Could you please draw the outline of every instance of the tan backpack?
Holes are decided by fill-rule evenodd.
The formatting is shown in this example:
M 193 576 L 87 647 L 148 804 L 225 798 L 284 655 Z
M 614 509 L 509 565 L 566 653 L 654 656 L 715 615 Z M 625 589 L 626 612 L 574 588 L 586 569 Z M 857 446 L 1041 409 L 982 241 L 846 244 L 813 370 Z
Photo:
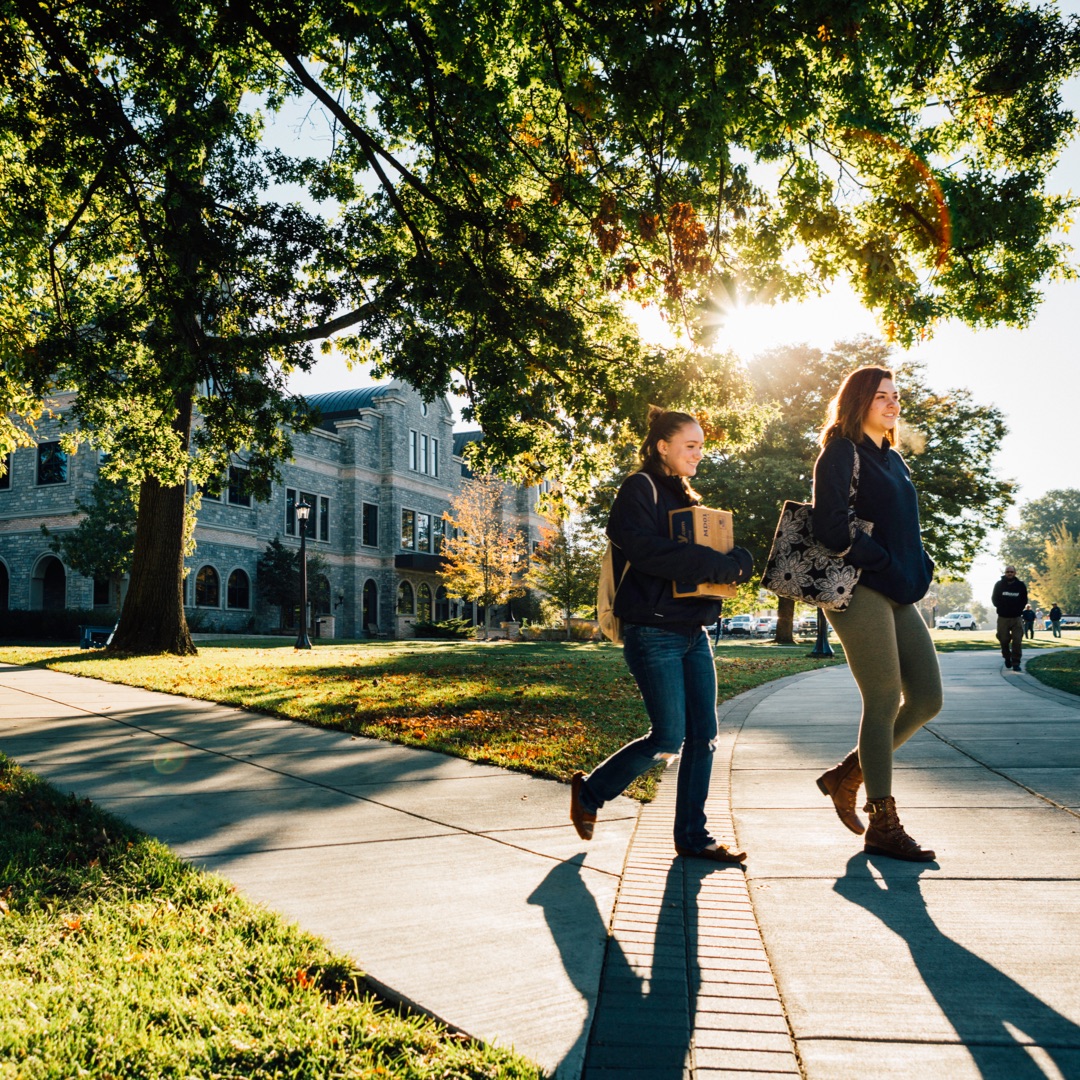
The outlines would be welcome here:
M 622 627 L 622 620 L 614 614 L 614 604 L 616 595 L 630 567 L 629 560 L 625 562 L 623 570 L 616 583 L 615 577 L 613 553 L 614 544 L 609 540 L 602 562 L 598 583 L 596 608 L 598 623 L 603 634 L 613 643 L 619 645 L 623 644 Z M 643 473 L 649 481 L 653 494 L 654 504 L 658 502 L 658 493 L 652 477 L 647 473 Z

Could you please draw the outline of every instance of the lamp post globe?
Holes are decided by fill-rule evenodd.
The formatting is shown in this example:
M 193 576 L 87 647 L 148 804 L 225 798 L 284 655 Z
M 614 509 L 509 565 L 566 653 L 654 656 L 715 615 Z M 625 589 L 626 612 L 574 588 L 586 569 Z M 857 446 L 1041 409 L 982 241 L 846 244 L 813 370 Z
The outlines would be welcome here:
M 312 507 L 303 500 L 295 505 L 295 514 L 299 529 L 301 542 L 300 549 L 300 627 L 294 649 L 311 649 L 312 647 L 308 634 L 307 621 L 307 586 L 306 563 L 306 543 L 307 525 Z

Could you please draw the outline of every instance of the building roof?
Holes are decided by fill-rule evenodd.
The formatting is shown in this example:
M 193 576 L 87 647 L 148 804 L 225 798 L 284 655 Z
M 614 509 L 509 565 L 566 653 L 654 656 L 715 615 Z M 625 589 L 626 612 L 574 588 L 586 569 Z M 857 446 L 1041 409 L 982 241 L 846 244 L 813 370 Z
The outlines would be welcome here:
M 332 421 L 342 419 L 359 417 L 362 410 L 375 408 L 375 399 L 399 389 L 392 383 L 388 383 L 305 396 L 305 400 L 312 411 L 318 410 L 320 417 L 320 426 L 333 429 Z

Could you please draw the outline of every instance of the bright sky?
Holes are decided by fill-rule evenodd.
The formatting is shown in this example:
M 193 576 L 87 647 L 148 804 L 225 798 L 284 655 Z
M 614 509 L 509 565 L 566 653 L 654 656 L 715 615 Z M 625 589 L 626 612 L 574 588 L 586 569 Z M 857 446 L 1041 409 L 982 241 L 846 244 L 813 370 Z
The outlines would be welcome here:
M 999 474 L 1019 482 L 1018 503 L 1041 496 L 1051 489 L 1080 487 L 1071 412 L 1066 408 L 1080 389 L 1080 368 L 1077 363 L 1077 339 L 1080 333 L 1080 280 L 1047 284 L 1044 300 L 1033 323 L 1025 329 L 1000 328 L 974 331 L 954 321 L 938 326 L 932 339 L 902 354 L 925 363 L 930 385 L 938 392 L 967 387 L 980 404 L 994 404 L 1004 413 L 1009 430 L 996 461 Z M 827 296 L 808 302 L 750 309 L 729 323 L 729 337 L 722 342 L 746 358 L 774 346 L 804 342 L 823 348 L 861 333 L 879 333 L 878 326 L 846 287 L 839 287 Z M 331 356 L 322 359 L 313 373 L 297 375 L 290 385 L 298 392 L 317 393 L 366 382 L 362 372 L 348 372 L 341 361 Z M 977 559 L 969 576 L 976 599 L 988 605 L 992 587 L 1002 571 L 993 552 L 1000 540 L 991 536 L 989 550 Z M 1080 141 L 1073 141 L 1054 173 L 1054 192 L 1080 191 Z M 1080 78 L 1067 85 L 1064 95 L 1066 105 L 1080 116 Z M 1064 12 L 1080 13 L 1080 0 L 1066 0 L 1061 6 Z M 1015 506 L 1010 520 L 1019 521 Z

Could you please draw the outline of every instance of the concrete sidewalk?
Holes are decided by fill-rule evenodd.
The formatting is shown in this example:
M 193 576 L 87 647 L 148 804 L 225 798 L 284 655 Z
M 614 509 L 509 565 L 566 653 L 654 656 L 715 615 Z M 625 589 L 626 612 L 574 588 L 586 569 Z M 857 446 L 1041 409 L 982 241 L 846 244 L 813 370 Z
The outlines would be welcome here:
M 43 671 L 0 667 L 0 749 L 59 786 L 91 797 L 353 956 L 375 982 L 478 1038 L 519 1049 L 562 1078 L 654 1080 L 775 1075 L 831 1080 L 938 1075 L 946 1079 L 1080 1078 L 1080 703 L 1010 672 L 990 652 L 943 655 L 947 702 L 941 716 L 898 753 L 894 791 L 908 831 L 938 852 L 936 863 L 917 865 L 863 856 L 861 840 L 843 829 L 812 779 L 853 745 L 859 698 L 846 667 L 824 670 L 761 687 L 724 705 L 709 813 L 715 832 L 749 849 L 748 872 L 672 857 L 673 775 L 664 779 L 658 800 L 641 810 L 625 799 L 603 810 L 594 842 L 583 846 L 566 822 L 567 786 L 226 708 Z
M 274 909 L 355 959 L 373 986 L 489 1043 L 515 1047 L 554 1074 L 577 1077 L 606 949 L 607 930 L 639 804 L 620 798 L 595 843 L 583 845 L 568 822 L 569 786 L 435 754 L 305 726 L 223 706 L 42 670 L 0 666 L 0 751 L 65 791 L 74 791 L 166 842 L 179 855 L 234 882 L 246 896 Z

